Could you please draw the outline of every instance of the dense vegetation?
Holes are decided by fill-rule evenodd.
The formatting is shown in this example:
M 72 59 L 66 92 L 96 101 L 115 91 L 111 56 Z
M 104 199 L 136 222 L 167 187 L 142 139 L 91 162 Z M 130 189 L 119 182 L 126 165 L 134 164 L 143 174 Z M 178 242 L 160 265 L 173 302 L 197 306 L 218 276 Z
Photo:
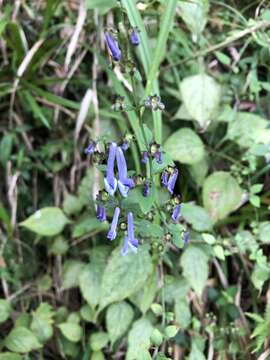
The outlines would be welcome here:
M 121 0 L 18 0 L 12 1 L 0 1 L 0 94 L 1 98 L 0 151 L 0 360 L 53 359 L 101 360 L 106 359 L 147 360 L 260 359 L 270 359 L 270 265 L 269 261 L 270 229 L 269 213 L 270 205 L 270 6 L 268 1 L 228 0 Z M 118 187 L 109 194 L 107 157 L 116 150 Z M 116 219 L 115 207 L 119 207 L 120 217 L 117 234 L 109 233 L 112 218 Z M 127 180 L 123 159 L 127 162 L 129 185 L 118 183 Z M 164 176 L 171 177 L 171 185 L 165 185 Z M 129 39 L 133 31 L 139 39 Z

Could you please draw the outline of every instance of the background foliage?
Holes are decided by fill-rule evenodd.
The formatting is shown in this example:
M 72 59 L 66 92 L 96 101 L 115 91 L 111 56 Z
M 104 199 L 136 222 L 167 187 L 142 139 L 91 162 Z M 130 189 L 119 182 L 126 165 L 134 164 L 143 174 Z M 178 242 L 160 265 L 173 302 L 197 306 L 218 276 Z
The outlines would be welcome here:
M 181 175 L 177 188 L 182 197 L 182 220 L 187 223 L 190 231 L 190 244 L 183 247 L 179 229 L 174 229 L 172 241 L 163 243 L 159 225 L 144 218 L 138 226 L 142 243 L 137 255 L 120 256 L 117 243 L 107 243 L 106 234 L 109 224 L 97 222 L 93 198 L 102 180 L 100 174 L 84 154 L 89 138 L 103 137 L 109 140 L 118 140 L 126 133 L 133 132 L 139 137 L 135 112 L 120 113 L 111 110 L 115 94 L 130 98 L 130 85 L 126 74 L 111 66 L 104 44 L 104 29 L 121 21 L 118 1 L 107 0 L 61 1 L 0 1 L 0 94 L 1 98 L 0 149 L 0 279 L 0 360 L 41 359 L 180 359 L 265 359 L 269 357 L 270 296 L 269 288 L 270 268 L 269 260 L 270 226 L 269 218 L 270 192 L 269 60 L 270 32 L 270 8 L 267 1 L 166 0 L 146 1 L 123 0 L 122 4 L 131 25 L 139 27 L 141 43 L 136 52 L 140 81 L 140 98 L 159 92 L 166 107 L 165 112 L 144 112 L 145 121 L 157 140 L 178 165 Z M 138 149 L 133 147 L 129 162 L 140 170 Z M 147 204 L 134 200 L 147 213 Z

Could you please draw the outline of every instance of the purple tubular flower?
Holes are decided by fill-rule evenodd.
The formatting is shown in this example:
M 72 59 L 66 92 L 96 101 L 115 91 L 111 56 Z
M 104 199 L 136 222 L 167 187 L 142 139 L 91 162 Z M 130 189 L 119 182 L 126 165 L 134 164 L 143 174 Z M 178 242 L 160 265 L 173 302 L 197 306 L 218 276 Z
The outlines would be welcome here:
M 190 237 L 189 232 L 185 231 L 183 235 L 183 239 L 184 245 L 187 245 L 189 243 L 190 239 Z
M 135 46 L 138 46 L 140 44 L 140 40 L 138 34 L 135 30 L 132 30 L 130 37 L 131 44 Z
M 146 181 L 143 188 L 143 195 L 144 197 L 148 197 L 150 194 L 150 185 L 148 181 Z
M 105 39 L 110 51 L 111 55 L 113 59 L 113 60 L 118 61 L 121 59 L 121 51 L 119 48 L 117 41 L 111 36 L 109 32 L 105 32 Z
M 108 193 L 112 196 L 113 196 L 117 188 L 117 181 L 114 174 L 114 164 L 116 155 L 116 151 L 117 147 L 116 143 L 111 143 L 109 151 L 108 161 L 107 163 L 106 176 L 104 179 L 105 188 Z
M 121 194 L 123 197 L 127 197 L 127 196 L 129 189 L 135 186 L 134 181 L 130 178 L 128 178 L 127 171 L 127 166 L 125 158 L 122 150 L 121 147 L 117 147 L 116 153 L 116 157 L 118 170 L 119 178 L 118 182 L 119 190 Z
M 179 203 L 178 206 L 177 204 L 173 210 L 172 216 L 171 217 L 174 222 L 177 222 L 178 218 L 179 219 L 181 212 L 181 206 Z
M 169 175 L 167 171 L 166 170 L 162 172 L 161 179 L 162 185 L 167 187 L 168 183 L 168 179 Z
M 155 158 L 157 163 L 160 164 L 162 164 L 163 160 L 163 156 L 161 151 L 157 151 L 154 155 Z
M 102 222 L 106 221 L 106 211 L 105 207 L 102 207 L 104 206 L 98 204 L 97 207 L 97 212 L 96 216 L 99 221 Z
M 176 182 L 178 175 L 178 169 L 175 168 L 172 174 L 171 174 L 167 184 L 167 188 L 170 193 L 173 194 L 173 192 Z
M 116 207 L 114 211 L 113 219 L 111 225 L 111 227 L 107 235 L 107 238 L 111 240 L 114 240 L 116 237 L 117 233 L 116 229 L 117 230 L 118 221 L 120 213 L 120 208 L 118 207 Z
M 124 257 L 128 252 L 129 248 L 135 253 L 137 252 L 138 245 L 138 241 L 135 237 L 134 230 L 133 216 L 132 212 L 129 212 L 128 215 L 128 234 L 125 238 L 123 247 L 122 248 L 121 253 Z
M 148 152 L 147 151 L 143 151 L 141 162 L 145 164 L 148 162 Z
M 94 153 L 96 147 L 96 143 L 92 141 L 89 145 L 85 150 L 85 154 L 88 154 L 89 155 Z

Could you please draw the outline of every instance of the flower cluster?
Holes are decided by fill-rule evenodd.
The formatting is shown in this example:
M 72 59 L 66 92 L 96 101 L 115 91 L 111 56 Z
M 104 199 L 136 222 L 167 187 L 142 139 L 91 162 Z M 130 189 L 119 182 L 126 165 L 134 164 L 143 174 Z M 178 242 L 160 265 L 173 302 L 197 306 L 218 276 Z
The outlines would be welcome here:
M 116 240 L 119 230 L 125 232 L 124 241 L 122 247 L 121 254 L 126 255 L 129 250 L 137 252 L 139 242 L 135 235 L 134 219 L 134 215 L 139 218 L 144 216 L 149 221 L 154 221 L 158 213 L 160 216 L 159 221 L 163 222 L 165 229 L 164 241 L 170 241 L 173 237 L 170 232 L 171 226 L 178 228 L 176 225 L 180 219 L 181 213 L 181 208 L 180 197 L 174 195 L 174 190 L 177 180 L 179 172 L 175 166 L 166 166 L 164 154 L 161 145 L 155 141 L 147 139 L 145 130 L 146 126 L 143 122 L 141 113 L 140 111 L 141 107 L 148 108 L 154 111 L 162 111 L 165 107 L 159 95 L 150 95 L 140 105 L 134 95 L 134 103 L 125 103 L 125 98 L 119 95 L 112 107 L 114 111 L 135 111 L 139 119 L 141 130 L 145 144 L 141 157 L 141 162 L 146 165 L 146 170 L 147 176 L 139 175 L 129 176 L 128 171 L 127 164 L 124 152 L 128 150 L 130 142 L 133 138 L 133 135 L 127 135 L 121 143 L 111 142 L 105 146 L 108 154 L 97 152 L 97 142 L 92 141 L 84 152 L 99 159 L 102 165 L 105 156 L 106 160 L 106 168 L 104 176 L 104 189 L 100 190 L 96 198 L 97 203 L 96 214 L 98 220 L 102 222 L 107 221 L 107 214 L 113 214 L 109 230 L 106 237 L 111 241 Z M 121 65 L 129 64 L 130 59 L 122 59 L 122 53 L 127 54 L 125 43 L 118 42 L 117 32 L 106 31 L 105 36 L 105 40 L 112 59 L 117 62 L 121 61 Z M 144 198 L 151 197 L 144 202 L 151 204 L 147 214 L 141 214 L 136 210 L 131 211 L 132 207 L 126 207 L 124 201 L 129 195 L 130 190 L 138 186 L 141 188 L 141 194 Z M 163 187 L 166 187 L 171 197 L 169 201 L 162 204 L 156 198 L 157 190 L 151 191 L 151 187 L 156 185 L 156 179 L 153 170 L 153 166 L 155 162 L 163 168 L 161 176 L 161 183 Z M 137 28 L 131 28 L 126 35 L 129 36 L 130 43 L 135 46 L 140 45 L 139 32 Z M 184 232 L 183 237 L 184 244 L 188 243 L 189 237 L 188 232 Z M 162 249 L 166 248 L 159 242 L 158 248 Z M 170 218 L 171 224 L 168 225 L 167 221 L 168 213 Z M 130 71 L 130 77 L 134 76 L 133 71 Z M 135 189 L 133 196 L 137 193 Z M 145 200 L 138 200 L 138 202 Z M 165 211 L 163 211 L 165 205 Z

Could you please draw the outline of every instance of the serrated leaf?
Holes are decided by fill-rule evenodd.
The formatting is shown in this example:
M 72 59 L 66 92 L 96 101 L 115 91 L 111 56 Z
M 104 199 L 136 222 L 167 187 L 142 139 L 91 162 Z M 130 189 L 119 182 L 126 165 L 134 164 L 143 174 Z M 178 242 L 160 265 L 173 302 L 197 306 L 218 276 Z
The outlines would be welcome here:
M 204 147 L 203 143 L 200 138 L 192 129 L 188 128 L 182 128 L 171 135 L 166 141 L 164 145 L 165 151 L 169 153 L 170 157 L 175 161 L 178 161 L 185 164 L 193 164 L 199 162 L 204 157 L 205 153 Z
M 109 304 L 116 301 L 120 301 L 130 296 L 144 285 L 148 277 L 152 270 L 152 263 L 147 246 L 140 246 L 136 255 L 130 251 L 126 256 L 121 256 L 119 248 L 115 249 L 105 269 L 102 280 L 101 291 L 101 298 L 100 307 L 103 308 Z
M 202 249 L 198 247 L 193 245 L 189 245 L 185 250 L 181 257 L 180 263 L 183 269 L 183 274 L 187 281 L 199 296 L 201 296 L 207 280 L 208 276 L 208 257 Z
M 226 172 L 221 171 L 219 172 L 215 172 L 208 177 L 205 181 L 203 187 L 203 199 L 204 207 L 206 208 L 214 222 L 226 218 L 227 215 L 238 208 L 241 203 L 243 192 L 237 182 L 230 174 Z
M 54 236 L 62 232 L 66 224 L 70 222 L 61 209 L 56 207 L 47 207 L 41 209 L 37 211 L 32 215 L 24 221 L 20 223 L 20 225 L 40 235 L 45 236 Z
M 16 328 L 12 330 L 6 338 L 5 341 L 5 346 L 11 351 L 18 353 L 27 353 L 31 351 L 36 350 L 42 347 L 42 346 L 33 332 L 32 332 L 28 329 L 24 327 L 16 327 Z
M 134 322 L 133 326 L 129 333 L 128 338 L 128 349 L 126 357 L 126 360 L 131 360 L 138 359 L 138 353 L 141 351 L 146 351 L 149 349 L 150 345 L 150 338 L 152 333 L 154 329 L 152 325 L 149 320 L 145 318 L 142 318 Z
M 125 334 L 129 327 L 135 314 L 134 313 L 132 308 L 127 302 L 123 301 L 122 302 L 116 303 L 109 306 L 106 313 L 106 327 L 109 334 L 109 337 L 112 345 Z
M 64 336 L 67 339 L 72 342 L 79 342 L 83 334 L 83 332 L 81 327 L 79 324 L 71 322 L 67 322 L 65 323 L 59 324 L 58 326 L 61 332 Z
M 0 299 L 0 324 L 6 321 L 9 317 L 11 313 L 11 305 L 9 301 L 2 299 Z
M 197 205 L 185 203 L 183 203 L 181 207 L 181 214 L 185 221 L 192 225 L 193 229 L 197 231 L 208 231 L 212 229 L 213 225 L 212 221 L 207 211 L 203 208 Z
M 201 128 L 205 130 L 214 118 L 218 109 L 220 101 L 221 95 L 221 86 L 211 77 L 205 74 L 200 74 L 198 75 L 192 76 L 185 78 L 182 82 L 180 86 L 183 102 L 188 112 L 192 117 L 192 118 L 198 122 Z

